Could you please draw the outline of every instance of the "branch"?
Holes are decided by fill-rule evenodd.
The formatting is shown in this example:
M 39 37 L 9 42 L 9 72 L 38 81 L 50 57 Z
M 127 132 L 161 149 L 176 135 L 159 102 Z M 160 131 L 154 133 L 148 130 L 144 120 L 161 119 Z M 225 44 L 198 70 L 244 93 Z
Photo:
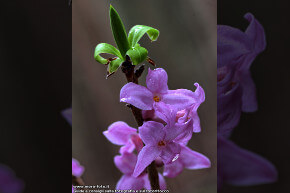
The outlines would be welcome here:
M 132 82 L 136 84 L 138 84 L 138 79 L 141 75 L 144 70 L 144 65 L 140 66 L 141 67 L 134 72 L 134 69 L 135 67 L 132 63 L 129 56 L 127 54 L 126 59 L 126 60 L 122 65 L 122 71 L 126 76 L 128 82 Z M 151 187 L 152 190 L 158 190 L 160 189 L 158 172 L 155 165 L 155 161 L 153 161 L 147 168 L 147 170 Z M 143 125 L 143 121 L 142 113 L 141 109 L 139 109 L 131 105 L 128 107 L 130 107 L 136 121 L 139 127 Z

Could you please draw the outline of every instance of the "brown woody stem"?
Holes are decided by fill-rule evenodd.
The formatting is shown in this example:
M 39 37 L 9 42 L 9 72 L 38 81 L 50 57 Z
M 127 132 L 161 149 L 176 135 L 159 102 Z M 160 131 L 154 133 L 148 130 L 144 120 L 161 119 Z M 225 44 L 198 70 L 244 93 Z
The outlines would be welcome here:
M 83 181 L 80 177 L 75 177 L 77 176 L 72 175 L 72 184 L 76 186 L 84 186 L 84 182 Z
M 129 57 L 130 56 L 126 56 L 126 60 L 122 65 L 122 70 L 123 72 L 126 76 L 128 82 L 132 82 L 136 84 L 138 84 L 138 79 L 141 75 L 144 69 L 144 66 L 141 66 L 139 70 L 138 68 L 135 72 L 134 69 L 135 67 L 132 63 Z M 152 190 L 158 190 L 160 189 L 158 172 L 156 167 L 155 165 L 155 161 L 153 161 L 147 168 L 147 170 L 151 187 Z M 142 113 L 141 109 L 139 109 L 131 105 L 128 107 L 130 107 L 136 121 L 139 127 L 143 125 L 143 120 Z

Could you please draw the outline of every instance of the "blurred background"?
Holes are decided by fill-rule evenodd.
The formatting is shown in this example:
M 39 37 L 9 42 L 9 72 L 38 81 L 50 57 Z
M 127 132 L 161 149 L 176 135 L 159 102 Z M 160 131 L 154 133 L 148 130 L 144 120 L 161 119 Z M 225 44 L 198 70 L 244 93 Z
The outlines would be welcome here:
M 93 57 L 95 46 L 99 43 L 103 42 L 115 45 L 110 28 L 109 15 L 109 3 L 113 5 L 121 16 L 127 31 L 133 26 L 137 24 L 152 26 L 160 31 L 159 39 L 152 43 L 144 36 L 139 43 L 149 51 L 149 55 L 156 63 L 158 67 L 166 68 L 169 78 L 169 89 L 175 89 L 182 88 L 194 90 L 194 83 L 198 82 L 204 88 L 206 95 L 206 100 L 199 109 L 199 115 L 201 120 L 202 132 L 194 135 L 189 144 L 191 148 L 208 156 L 212 163 L 212 167 L 208 169 L 192 171 L 186 169 L 179 177 L 172 179 L 166 179 L 169 191 L 184 193 L 216 192 L 216 182 L 217 178 L 216 167 L 216 130 L 216 34 L 216 0 L 182 0 L 178 1 L 158 0 L 149 0 L 145 1 L 137 0 L 116 0 L 112 1 L 102 0 L 74 0 L 72 8 L 72 96 L 73 115 L 72 142 L 72 156 L 80 161 L 86 169 L 83 178 L 86 184 L 94 185 L 99 184 L 108 184 L 113 188 L 122 175 L 115 166 L 113 162 L 113 157 L 118 154 L 119 147 L 110 143 L 101 133 L 112 123 L 116 121 L 124 121 L 133 127 L 137 126 L 131 112 L 124 104 L 119 102 L 119 91 L 126 82 L 124 75 L 119 71 L 106 80 L 106 67 L 96 62 Z M 147 69 L 140 80 L 143 85 Z
M 241 187 L 223 186 L 222 193 L 245 193 L 271 193 L 275 192 L 280 193 L 289 192 L 290 170 L 289 164 L 290 160 L 289 150 L 290 146 L 289 139 L 290 131 L 289 112 L 290 104 L 289 100 L 290 96 L 289 87 L 290 78 L 289 73 L 290 69 L 289 62 L 290 38 L 289 39 L 290 29 L 289 24 L 290 20 L 289 13 L 290 1 L 265 1 L 257 0 L 253 1 L 249 0 L 240 0 L 236 1 L 226 0 L 218 1 L 217 14 L 218 24 L 229 25 L 240 29 L 245 30 L 249 23 L 243 17 L 247 12 L 251 12 L 263 26 L 265 30 L 267 45 L 266 50 L 257 57 L 251 66 L 252 76 L 256 85 L 257 91 L 258 111 L 253 113 L 242 113 L 240 124 L 234 130 L 232 138 L 235 143 L 241 147 L 265 157 L 275 165 L 278 171 L 278 180 L 276 183 L 249 187 Z
M 69 107 L 72 101 L 71 88 L 72 69 L 71 64 L 71 9 L 68 5 L 68 1 L 52 0 L 48 1 L 22 0 L 2 1 L 0 8 L 0 21 L 1 25 L 0 36 L 0 150 L 0 163 L 10 167 L 15 173 L 16 177 L 22 180 L 25 184 L 24 193 L 48 193 L 53 192 L 58 193 L 70 191 L 71 183 L 70 175 L 71 171 L 71 128 L 61 115 L 62 110 Z M 1 184 L 9 185 L 4 176 L 1 174 Z

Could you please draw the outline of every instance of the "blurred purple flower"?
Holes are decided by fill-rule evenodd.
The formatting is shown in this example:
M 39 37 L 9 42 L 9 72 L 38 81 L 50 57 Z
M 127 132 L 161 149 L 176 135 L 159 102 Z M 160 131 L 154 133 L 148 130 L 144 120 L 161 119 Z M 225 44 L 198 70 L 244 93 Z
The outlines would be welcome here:
M 121 155 L 115 156 L 114 161 L 114 162 L 117 167 L 123 174 L 121 178 L 118 182 L 116 188 L 116 190 L 140 190 L 144 188 L 150 190 L 151 188 L 147 172 L 142 174 L 137 177 L 132 176 L 137 160 L 137 156 L 136 155 L 132 153 L 125 152 Z M 160 173 L 159 175 L 159 179 L 160 189 L 164 190 L 165 188 L 166 190 L 166 184 L 164 179 L 162 175 Z
M 248 13 L 244 16 L 250 23 L 245 32 L 229 26 L 220 25 L 217 30 L 218 36 L 217 46 L 218 52 L 217 94 L 218 120 L 218 189 L 225 183 L 233 185 L 246 186 L 274 182 L 277 178 L 277 172 L 275 168 L 270 162 L 258 155 L 239 147 L 228 139 L 232 131 L 239 123 L 241 112 L 252 112 L 257 110 L 257 106 L 255 85 L 251 77 L 250 70 L 250 66 L 259 53 L 265 49 L 266 43 L 264 30 L 261 24 L 256 20 L 252 14 Z
M 76 159 L 72 158 L 72 174 L 73 176 L 78 178 L 81 177 L 84 171 L 85 170 L 83 166 L 80 165 L 80 164 Z M 74 193 L 74 189 L 72 185 L 72 193 Z
M 70 108 L 63 110 L 62 113 L 63 116 L 71 126 L 72 124 L 72 108 Z
M 241 111 L 246 112 L 252 112 L 257 110 L 257 106 L 255 85 L 251 77 L 250 70 L 250 66 L 259 53 L 260 53 L 265 49 L 266 43 L 264 30 L 261 24 L 256 20 L 252 14 L 248 13 L 244 16 L 250 23 L 245 32 L 233 27 L 223 25 L 219 25 L 217 31 L 217 42 L 218 74 L 217 78 L 218 122 L 218 129 L 220 134 L 229 135 L 231 131 L 239 122 Z
M 8 167 L 4 165 L 0 164 L 0 192 L 3 193 L 20 193 L 22 192 L 24 188 L 24 184 L 22 180 L 18 179 L 15 175 L 15 173 Z
M 123 86 L 120 93 L 120 101 L 128 103 L 140 109 L 145 110 L 152 110 L 155 104 L 161 101 L 167 104 L 170 104 L 172 108 L 174 108 L 177 110 L 182 110 L 188 107 L 197 103 L 196 98 L 196 94 L 189 90 L 184 89 L 172 90 L 168 90 L 167 82 L 168 78 L 167 74 L 165 70 L 161 68 L 159 68 L 152 70 L 150 68 L 147 76 L 146 79 L 147 88 L 143 86 L 130 82 Z
M 275 168 L 269 161 L 262 157 L 254 153 L 247 150 L 241 148 L 232 142 L 222 136 L 218 136 L 218 187 L 220 188 L 223 183 L 227 183 L 233 185 L 242 186 L 246 186 L 262 184 L 276 182 L 278 174 Z
M 76 159 L 72 158 L 72 175 L 76 176 L 74 177 L 79 177 L 83 174 L 84 170 L 84 167 L 80 165 L 80 164 Z

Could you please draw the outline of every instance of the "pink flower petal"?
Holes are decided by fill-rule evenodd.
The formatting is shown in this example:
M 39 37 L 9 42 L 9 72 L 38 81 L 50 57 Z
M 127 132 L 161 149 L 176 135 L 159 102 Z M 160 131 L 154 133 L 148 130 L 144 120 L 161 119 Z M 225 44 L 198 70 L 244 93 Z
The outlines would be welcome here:
M 110 125 L 107 131 L 104 131 L 103 133 L 110 142 L 117 145 L 126 145 L 129 140 L 131 135 L 138 133 L 136 129 L 129 126 L 124 122 L 120 121 L 119 121 Z
M 188 108 L 193 105 L 195 104 L 196 100 L 192 97 L 193 95 L 192 91 L 185 89 L 178 89 L 176 90 L 168 90 L 168 92 L 167 93 L 162 95 L 161 97 L 161 101 L 172 106 L 172 108 L 176 109 L 178 111 Z
M 165 70 L 161 68 L 157 68 L 153 70 L 152 71 L 149 67 L 148 72 L 148 74 L 146 78 L 146 84 L 148 89 L 153 93 L 157 94 L 166 93 L 168 89 L 167 83 L 168 79 L 168 78 L 167 74 Z
M 164 126 L 163 124 L 153 121 L 147 121 L 149 122 L 145 122 L 139 129 L 140 136 L 143 141 L 146 145 L 157 145 L 159 141 L 165 140 L 164 139 L 165 135 L 165 131 L 163 130 Z
M 179 159 L 181 160 L 184 165 L 185 168 L 193 170 L 194 169 L 198 169 L 209 168 L 211 165 L 210 161 L 207 157 L 200 153 L 196 152 L 185 146 L 181 146 L 181 150 Z
M 79 177 L 83 174 L 84 170 L 84 167 L 80 165 L 80 164 L 76 159 L 72 158 L 72 174 L 77 177 Z
M 120 101 L 123 102 L 128 103 L 140 109 L 145 110 L 150 110 L 152 109 L 154 100 L 153 99 L 153 95 L 147 88 L 137 84 L 130 82 L 123 86 L 120 92 Z
M 137 157 L 136 155 L 132 153 L 124 152 L 123 155 L 119 155 L 114 157 L 114 162 L 118 169 L 124 174 L 132 175 L 131 174 L 133 173 L 135 166 L 135 165 L 137 161 Z
M 169 164 L 166 164 L 164 167 L 163 175 L 166 177 L 173 178 L 179 175 L 183 171 L 184 167 L 182 163 L 181 161 L 180 163 L 180 158 L 177 159 L 177 160 Z
M 144 179 L 142 178 L 136 177 L 138 178 L 133 177 L 129 175 L 123 175 L 119 181 L 118 182 L 116 188 L 116 190 L 142 190 L 140 189 L 144 188 Z
M 221 173 L 223 181 L 233 185 L 244 186 L 255 185 L 275 182 L 277 179 L 277 171 L 273 165 L 269 161 L 262 157 L 258 155 L 247 150 L 241 148 L 236 145 L 232 142 L 221 137 L 218 137 L 218 161 L 221 168 Z
M 148 165 L 149 165 L 160 155 L 161 151 L 159 148 L 152 146 L 145 146 L 141 151 L 138 156 L 137 165 L 136 163 L 135 169 L 133 173 L 133 176 L 136 177 L 140 175 L 145 169 Z
M 160 157 L 161 157 L 163 162 L 165 163 L 163 164 L 168 164 L 173 162 L 179 156 L 180 152 L 181 149 L 179 144 L 172 142 L 165 145 L 167 146 L 163 149 L 162 150 Z

